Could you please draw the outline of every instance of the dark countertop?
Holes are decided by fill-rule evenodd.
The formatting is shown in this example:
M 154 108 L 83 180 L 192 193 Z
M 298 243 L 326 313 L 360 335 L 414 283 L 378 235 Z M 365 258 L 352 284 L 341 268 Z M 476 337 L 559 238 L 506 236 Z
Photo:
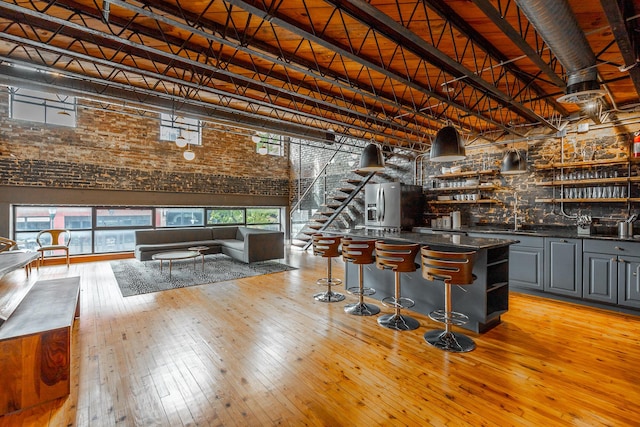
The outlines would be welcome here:
M 518 230 L 513 230 L 512 226 L 508 228 L 498 225 L 478 225 L 480 226 L 463 227 L 453 230 L 439 229 L 435 229 L 428 227 L 415 227 L 414 231 L 427 234 L 440 233 L 479 233 L 509 235 L 513 235 L 515 240 L 520 236 L 548 237 L 579 239 L 590 239 L 618 241 L 640 242 L 640 235 L 634 235 L 637 237 L 621 238 L 614 234 L 602 234 L 598 232 L 590 234 L 578 234 L 577 227 L 553 227 L 543 226 L 537 227 L 532 225 L 528 225 Z
M 465 235 L 453 233 L 435 233 L 407 232 L 392 232 L 380 230 L 356 229 L 350 229 L 346 230 L 334 231 L 327 230 L 323 231 L 328 234 L 338 234 L 356 237 L 382 239 L 389 241 L 394 241 L 410 243 L 418 243 L 422 245 L 428 245 L 435 248 L 442 247 L 453 247 L 474 250 L 490 249 L 509 245 L 518 242 L 516 235 L 513 240 L 505 239 L 470 237 Z

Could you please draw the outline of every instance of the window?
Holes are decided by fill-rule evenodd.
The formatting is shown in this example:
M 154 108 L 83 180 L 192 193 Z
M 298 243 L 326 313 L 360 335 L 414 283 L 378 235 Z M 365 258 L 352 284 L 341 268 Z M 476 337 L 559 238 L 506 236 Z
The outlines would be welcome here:
M 255 144 L 256 142 L 256 153 L 263 155 L 269 155 L 280 156 L 284 155 L 283 144 L 283 137 L 278 135 L 259 132 L 251 138 Z
M 212 209 L 207 211 L 207 225 L 237 225 L 245 223 L 245 209 Z
M 76 101 L 75 97 L 53 94 L 39 91 L 13 87 L 9 87 L 10 116 L 12 119 L 25 120 L 35 122 L 72 127 L 76 127 Z
M 72 231 L 72 237 L 70 243 L 70 254 L 84 254 L 93 252 L 92 241 L 92 207 L 53 207 L 43 206 L 41 207 L 15 207 L 15 239 L 18 243 L 19 248 L 23 248 L 35 250 L 38 246 L 36 240 L 38 232 L 45 229 L 68 229 Z M 35 223 L 39 227 L 34 227 Z
M 141 227 L 152 226 L 153 214 L 153 210 L 150 208 L 142 208 L 138 209 L 134 208 L 96 208 L 96 228 L 110 228 L 129 227 L 136 226 Z
M 169 114 L 161 113 L 160 134 L 160 139 L 164 141 L 171 141 L 182 145 L 180 146 L 193 145 L 201 145 L 201 123 L 198 119 L 187 118 Z
M 248 208 L 246 211 L 246 226 L 271 230 L 280 230 L 280 209 L 276 208 Z
M 156 227 L 200 227 L 204 226 L 204 209 L 200 208 L 158 208 L 156 211 Z
M 273 230 L 281 230 L 281 208 L 206 207 L 126 207 L 54 206 L 14 206 L 13 239 L 17 241 L 20 249 L 37 250 L 36 237 L 39 231 L 52 228 L 65 228 L 71 230 L 70 251 L 71 255 L 122 252 L 134 251 L 135 243 L 135 231 L 143 229 L 178 227 L 200 227 L 220 225 L 243 226 Z

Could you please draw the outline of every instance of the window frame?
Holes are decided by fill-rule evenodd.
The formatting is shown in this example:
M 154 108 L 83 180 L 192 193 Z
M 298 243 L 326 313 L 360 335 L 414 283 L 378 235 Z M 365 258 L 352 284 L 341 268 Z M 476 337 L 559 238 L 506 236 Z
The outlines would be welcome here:
M 20 120 L 29 122 L 40 123 L 47 125 L 61 126 L 77 128 L 77 97 L 12 86 L 8 87 L 9 97 L 9 118 L 13 120 Z M 42 121 L 34 117 L 21 114 L 16 118 L 17 105 L 23 106 L 28 105 L 42 108 Z M 61 117 L 68 117 L 64 119 Z
M 184 139 L 184 146 L 189 145 L 202 146 L 202 132 L 203 122 L 197 119 L 166 113 L 160 113 L 160 140 L 178 143 L 179 138 Z

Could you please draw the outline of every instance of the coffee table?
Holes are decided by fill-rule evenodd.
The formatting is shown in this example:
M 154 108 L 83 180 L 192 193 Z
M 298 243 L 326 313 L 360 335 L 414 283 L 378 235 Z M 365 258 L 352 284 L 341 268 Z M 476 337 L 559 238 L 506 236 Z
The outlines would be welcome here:
M 188 250 L 184 251 L 173 251 L 163 252 L 152 255 L 152 260 L 160 260 L 160 271 L 162 272 L 163 265 L 163 261 L 169 261 L 169 278 L 171 278 L 172 266 L 172 262 L 175 260 L 189 259 L 192 258 L 194 259 L 194 270 L 195 268 L 195 259 L 202 254 L 197 251 Z
M 204 271 L 205 251 L 206 251 L 210 248 L 207 246 L 195 246 L 193 247 L 189 247 L 188 250 L 191 251 L 195 251 L 199 253 L 201 255 L 202 259 L 202 271 Z

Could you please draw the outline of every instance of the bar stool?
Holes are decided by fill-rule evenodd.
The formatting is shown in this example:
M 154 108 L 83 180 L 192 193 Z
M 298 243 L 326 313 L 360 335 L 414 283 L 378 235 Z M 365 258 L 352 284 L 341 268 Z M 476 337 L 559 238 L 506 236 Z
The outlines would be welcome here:
M 416 303 L 409 298 L 401 297 L 401 278 L 400 273 L 416 271 L 415 258 L 420 248 L 419 244 L 388 244 L 381 241 L 376 241 L 376 268 L 392 270 L 395 274 L 395 292 L 393 297 L 387 297 L 382 300 L 383 305 L 394 308 L 394 313 L 381 316 L 378 319 L 378 324 L 386 328 L 398 330 L 412 330 L 417 329 L 420 325 L 419 321 L 409 316 L 401 315 L 401 309 L 413 307 Z
M 368 264 L 372 264 L 376 261 L 372 253 L 375 249 L 376 240 L 355 240 L 346 237 L 341 239 L 342 247 L 342 256 L 345 263 L 350 262 L 358 266 L 359 287 L 348 287 L 347 292 L 354 295 L 358 295 L 359 299 L 358 303 L 348 304 L 345 306 L 344 311 L 349 314 L 363 316 L 370 316 L 380 313 L 380 308 L 376 305 L 365 303 L 363 297 L 375 294 L 375 289 L 363 286 L 363 265 Z
M 471 285 L 476 277 L 472 272 L 476 252 L 445 252 L 431 250 L 427 247 L 422 247 L 421 252 L 423 274 L 424 278 L 431 281 L 443 281 L 445 286 L 445 309 L 432 311 L 429 315 L 430 318 L 445 325 L 445 329 L 427 331 L 424 335 L 425 341 L 431 345 L 443 350 L 453 352 L 467 352 L 475 349 L 475 343 L 471 338 L 465 335 L 451 330 L 452 325 L 460 326 L 468 322 L 468 316 L 462 313 L 452 311 L 451 296 L 451 285 Z
M 313 254 L 319 256 L 327 258 L 327 277 L 317 280 L 317 284 L 323 286 L 327 287 L 327 291 L 314 294 L 314 298 L 318 301 L 325 302 L 338 302 L 345 299 L 345 295 L 338 293 L 332 291 L 331 286 L 342 285 L 342 280 L 332 277 L 331 266 L 332 259 L 340 256 L 339 248 L 341 239 L 341 236 L 326 236 L 317 233 L 312 235 Z

